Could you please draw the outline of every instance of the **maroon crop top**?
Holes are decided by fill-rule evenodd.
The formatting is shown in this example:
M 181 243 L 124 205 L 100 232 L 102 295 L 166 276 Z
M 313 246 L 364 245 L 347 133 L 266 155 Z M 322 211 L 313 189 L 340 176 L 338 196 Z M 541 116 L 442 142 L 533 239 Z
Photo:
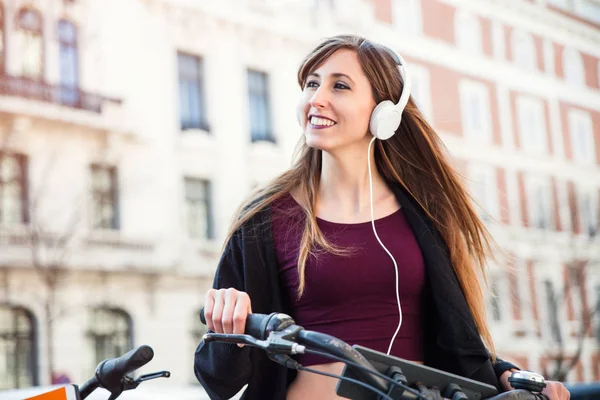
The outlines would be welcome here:
M 399 321 L 398 309 L 396 297 L 394 264 L 374 235 L 370 221 L 365 223 L 343 224 L 317 219 L 319 227 L 329 241 L 341 247 L 354 249 L 351 256 L 337 256 L 322 252 L 316 257 L 309 257 L 305 271 L 305 291 L 301 299 L 297 298 L 298 279 L 297 264 L 300 241 L 304 218 L 301 207 L 289 193 L 272 204 L 272 231 L 281 281 L 292 305 L 292 316 L 297 324 L 305 328 L 335 336 L 351 345 L 358 344 L 386 353 Z M 378 235 L 395 258 L 399 268 L 399 288 L 403 319 L 402 325 L 392 348 L 392 355 L 414 361 L 423 361 L 423 343 L 421 333 L 421 299 L 424 283 L 424 264 L 421 251 L 401 209 L 392 214 L 375 221 Z M 297 360 L 304 366 L 333 362 L 318 356 L 308 355 L 298 355 Z

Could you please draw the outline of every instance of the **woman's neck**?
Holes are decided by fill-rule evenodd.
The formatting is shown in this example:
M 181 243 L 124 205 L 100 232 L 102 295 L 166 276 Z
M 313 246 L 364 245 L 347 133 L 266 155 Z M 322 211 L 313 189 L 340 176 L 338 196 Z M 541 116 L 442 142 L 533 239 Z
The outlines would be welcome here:
M 347 148 L 335 154 L 322 151 L 322 165 L 318 196 L 317 209 L 335 209 L 337 213 L 348 215 L 360 215 L 370 210 L 369 174 L 367 156 L 367 147 L 351 151 Z M 372 145 L 370 161 L 373 184 L 373 195 L 374 203 L 377 204 L 380 199 L 388 197 L 391 193 L 375 164 L 374 157 L 374 149 Z

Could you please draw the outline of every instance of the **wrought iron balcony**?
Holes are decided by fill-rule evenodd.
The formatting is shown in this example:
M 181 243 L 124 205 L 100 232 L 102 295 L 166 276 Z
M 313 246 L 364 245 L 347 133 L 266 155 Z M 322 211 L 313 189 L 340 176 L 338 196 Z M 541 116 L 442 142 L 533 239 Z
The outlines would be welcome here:
M 0 74 L 0 95 L 7 96 L 12 96 L 40 101 L 44 102 L 97 113 L 102 113 L 103 106 L 107 101 L 118 105 L 120 105 L 122 100 L 106 97 L 98 94 L 86 92 L 78 88 L 58 85 L 54 85 L 41 81 L 26 78 Z

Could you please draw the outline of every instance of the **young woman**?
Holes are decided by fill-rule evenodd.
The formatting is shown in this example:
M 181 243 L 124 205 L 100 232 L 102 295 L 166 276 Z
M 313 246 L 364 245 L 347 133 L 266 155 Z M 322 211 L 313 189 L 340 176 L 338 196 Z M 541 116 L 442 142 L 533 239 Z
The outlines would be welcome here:
M 351 344 L 359 344 L 509 390 L 508 377 L 515 366 L 496 357 L 484 313 L 484 298 L 479 280 L 489 248 L 490 236 L 471 204 L 468 195 L 444 153 L 440 139 L 410 99 L 403 111 L 400 125 L 388 140 L 373 139 L 373 109 L 385 99 L 397 103 L 407 89 L 398 64 L 403 61 L 387 48 L 356 36 L 335 36 L 324 41 L 307 56 L 297 73 L 302 95 L 297 110 L 304 133 L 295 165 L 248 199 L 237 213 L 215 276 L 213 288 L 205 296 L 205 314 L 209 329 L 218 333 L 243 333 L 248 313 L 284 312 L 291 315 L 300 326 L 335 336 Z M 195 374 L 212 398 L 230 398 L 248 383 L 244 399 L 335 399 L 335 379 L 300 371 L 296 373 L 268 359 L 262 350 L 229 344 L 200 342 L 195 357 Z M 305 366 L 340 375 L 343 364 L 305 355 L 298 360 Z M 568 393 L 560 383 L 551 383 L 545 392 L 552 399 L 568 399 Z

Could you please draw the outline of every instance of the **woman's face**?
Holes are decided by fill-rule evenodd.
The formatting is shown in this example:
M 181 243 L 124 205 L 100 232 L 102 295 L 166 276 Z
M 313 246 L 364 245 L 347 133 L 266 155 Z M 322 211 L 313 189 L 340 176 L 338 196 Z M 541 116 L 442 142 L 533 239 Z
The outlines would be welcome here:
M 321 65 L 307 76 L 303 91 L 298 107 L 301 123 L 308 146 L 330 152 L 365 140 L 368 134 L 370 117 L 375 104 L 370 83 L 361 68 L 355 51 L 347 49 L 340 49 L 334 53 Z

